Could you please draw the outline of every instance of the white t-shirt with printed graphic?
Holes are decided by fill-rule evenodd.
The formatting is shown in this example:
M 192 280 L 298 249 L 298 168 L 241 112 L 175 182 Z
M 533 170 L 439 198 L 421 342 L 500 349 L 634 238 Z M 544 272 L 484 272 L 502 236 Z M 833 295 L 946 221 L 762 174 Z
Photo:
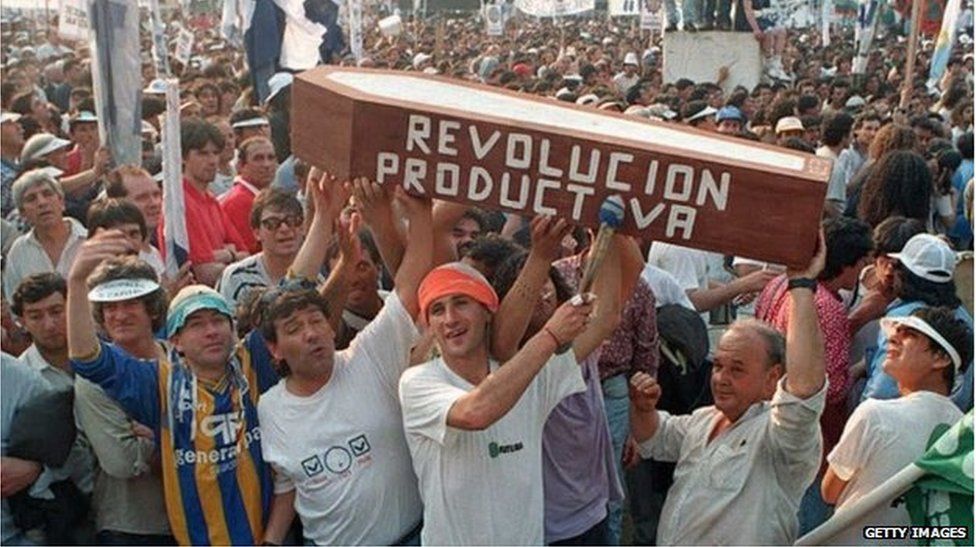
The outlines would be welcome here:
M 404 436 L 397 392 L 398 379 L 408 365 L 410 348 L 419 335 L 410 316 L 394 292 L 378 315 L 356 338 L 347 350 L 336 353 L 333 374 L 326 385 L 309 397 L 296 396 L 288 391 L 283 380 L 262 395 L 258 406 L 264 458 L 275 471 L 275 493 L 283 493 L 297 488 L 295 507 L 303 523 L 305 536 L 319 545 L 390 545 L 411 530 L 421 519 L 422 507 L 407 445 Z
M 539 545 L 544 544 L 544 507 L 542 465 L 542 432 L 551 410 L 566 396 L 586 390 L 579 366 L 571 350 L 550 359 L 509 413 L 483 431 L 467 431 L 447 426 L 448 411 L 457 399 L 472 390 L 474 386 L 449 369 L 442 358 L 408 369 L 400 380 L 400 396 L 406 433 L 424 504 L 423 544 L 428 545 Z M 500 365 L 492 360 L 489 370 L 496 371 Z

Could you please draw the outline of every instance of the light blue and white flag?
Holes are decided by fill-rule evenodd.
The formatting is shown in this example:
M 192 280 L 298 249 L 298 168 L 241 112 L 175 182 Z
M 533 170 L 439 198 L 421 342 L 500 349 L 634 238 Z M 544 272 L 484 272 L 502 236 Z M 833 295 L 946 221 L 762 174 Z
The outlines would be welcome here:
M 861 0 L 858 7 L 858 18 L 855 35 L 856 53 L 852 66 L 852 72 L 855 74 L 865 74 L 869 53 L 877 27 L 879 19 L 878 14 L 880 6 L 879 0 Z
M 927 84 L 930 89 L 936 88 L 945 71 L 956 38 L 955 30 L 962 7 L 960 0 L 948 0 L 944 10 L 941 29 L 937 39 L 930 67 L 930 72 Z
M 139 29 L 140 13 L 138 3 L 127 0 L 89 0 L 88 7 L 91 26 L 91 40 L 93 89 L 101 143 L 109 148 L 115 165 L 141 164 L 141 125 L 142 83 Z
M 183 189 L 182 172 L 179 81 L 174 78 L 166 80 L 166 108 L 162 130 L 163 162 L 163 191 L 164 211 L 163 209 L 166 274 L 171 279 L 176 279 L 180 266 L 187 261 L 189 245 L 186 226 L 184 193 Z

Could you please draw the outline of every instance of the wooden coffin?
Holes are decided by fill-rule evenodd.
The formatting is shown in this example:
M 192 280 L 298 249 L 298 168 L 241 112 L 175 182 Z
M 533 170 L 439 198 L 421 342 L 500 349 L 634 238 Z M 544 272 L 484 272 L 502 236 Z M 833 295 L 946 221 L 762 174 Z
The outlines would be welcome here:
M 627 207 L 623 232 L 662 241 L 795 266 L 805 265 L 814 250 L 831 164 L 827 159 L 670 124 L 665 124 L 435 76 L 378 70 L 322 67 L 297 75 L 292 90 L 292 149 L 296 156 L 343 179 L 362 175 L 383 184 L 401 184 L 410 191 L 481 207 L 531 215 L 538 213 L 561 215 L 585 225 L 596 225 L 601 202 L 610 195 L 621 194 Z

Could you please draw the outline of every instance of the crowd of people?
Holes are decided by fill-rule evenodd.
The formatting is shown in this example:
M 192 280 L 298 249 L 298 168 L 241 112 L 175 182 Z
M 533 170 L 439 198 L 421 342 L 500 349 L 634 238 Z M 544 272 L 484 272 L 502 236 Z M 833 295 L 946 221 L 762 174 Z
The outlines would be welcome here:
M 179 269 L 167 269 L 161 138 L 165 87 L 155 73 L 149 34 L 143 35 L 142 163 L 118 165 L 100 139 L 88 43 L 62 41 L 55 19 L 38 32 L 28 19 L 4 22 L 0 122 L 3 294 L 0 406 L 2 541 L 5 545 L 332 544 L 788 544 L 827 521 L 833 510 L 853 505 L 925 451 L 936 428 L 959 421 L 973 407 L 973 94 L 972 11 L 967 6 L 944 75 L 928 82 L 935 43 L 921 39 L 911 75 L 904 72 L 909 48 L 901 26 L 880 29 L 862 74 L 853 74 L 853 37 L 839 29 L 825 47 L 820 28 L 782 30 L 780 20 L 757 24 L 757 1 L 738 20 L 686 9 L 683 33 L 725 28 L 753 33 L 769 56 L 762 78 L 752 89 L 726 86 L 732 67 L 719 67 L 712 81 L 664 80 L 662 48 L 627 19 L 583 16 L 557 22 L 514 16 L 502 36 L 489 36 L 474 14 L 405 18 L 402 35 L 388 36 L 367 24 L 360 59 L 332 40 L 316 62 L 437 74 L 641 119 L 785 148 L 833 160 L 815 256 L 798 268 L 615 234 L 592 281 L 588 276 L 594 232 L 555 216 L 529 218 L 430 199 L 362 178 L 340 181 L 293 156 L 290 129 L 304 109 L 290 100 L 294 70 L 249 70 L 245 51 L 223 38 L 215 15 L 169 18 L 167 38 L 188 27 L 196 36 L 194 52 L 179 74 L 181 166 L 188 259 Z M 838 544 L 864 543 L 863 525 L 908 525 L 905 505 L 885 503 L 832 539 Z M 725 325 L 722 310 L 738 317 Z

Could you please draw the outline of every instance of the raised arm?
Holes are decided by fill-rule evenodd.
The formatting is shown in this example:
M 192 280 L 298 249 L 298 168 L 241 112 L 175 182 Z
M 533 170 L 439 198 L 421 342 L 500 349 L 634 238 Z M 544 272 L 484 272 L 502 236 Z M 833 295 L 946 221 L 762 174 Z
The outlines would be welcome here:
M 639 249 L 632 239 L 618 234 L 614 236 L 612 243 L 594 282 L 593 291 L 600 303 L 595 308 L 595 316 L 585 331 L 574 341 L 573 349 L 578 360 L 582 361 L 603 343 L 619 325 L 623 301 L 628 298 L 640 273 L 640 269 L 633 261 L 640 261 Z M 621 259 L 625 253 L 628 257 L 625 262 Z M 626 296 L 622 293 L 625 289 L 628 291 Z M 627 268 L 623 268 L 626 261 Z
M 67 335 L 69 355 L 72 359 L 86 360 L 95 356 L 99 350 L 99 342 L 88 298 L 87 278 L 98 265 L 108 259 L 136 252 L 131 246 L 130 242 L 120 230 L 102 230 L 92 236 L 81 245 L 67 279 L 68 290 L 67 311 L 68 331 Z
M 559 255 L 562 239 L 572 231 L 572 226 L 565 220 L 542 215 L 534 217 L 531 223 L 532 245 L 527 260 L 513 285 L 503 298 L 498 311 L 493 318 L 491 334 L 491 354 L 500 361 L 506 361 L 516 354 L 530 322 L 535 304 L 546 280 L 552 263 Z
M 403 257 L 406 244 L 406 235 L 403 230 L 402 222 L 396 218 L 391 200 L 392 196 L 385 187 L 365 179 L 356 179 L 353 186 L 353 195 L 365 221 L 371 232 L 387 271 L 396 272 L 399 268 Z
M 327 174 L 323 174 L 318 180 L 309 180 L 307 186 L 308 193 L 311 198 L 314 211 L 305 239 L 294 260 L 289 271 L 290 275 L 315 280 L 318 275 L 325 257 L 328 241 L 332 238 L 333 225 L 349 196 L 350 190 L 348 185 L 340 185 L 335 178 Z
M 407 239 L 408 243 L 404 257 L 394 276 L 394 284 L 397 295 L 406 310 L 415 318 L 419 312 L 419 303 L 417 297 L 417 290 L 422 279 L 430 270 L 432 266 L 433 240 L 431 203 L 429 199 L 411 196 L 406 193 L 401 186 L 396 188 L 396 198 L 402 206 L 408 221 Z
M 360 224 L 360 218 L 359 213 L 352 213 L 349 224 L 345 226 L 340 226 L 337 232 L 339 251 L 339 256 L 327 279 L 320 288 L 320 293 L 330 306 L 330 312 L 329 322 L 338 337 L 343 326 L 342 314 L 348 295 L 349 285 L 348 281 L 360 260 L 362 252 L 358 235 Z
M 489 427 L 512 409 L 534 378 L 546 364 L 559 346 L 570 342 L 583 331 L 589 321 L 589 315 L 593 308 L 592 304 L 575 305 L 571 302 L 567 302 L 558 308 L 553 316 L 540 331 L 524 344 L 520 350 L 500 368 L 490 374 L 474 389 L 457 399 L 448 411 L 447 426 L 468 430 L 480 430 Z
M 462 204 L 443 201 L 437 201 L 434 207 L 433 214 L 434 253 L 433 257 L 435 266 L 460 259 L 451 237 L 452 231 L 464 214 L 470 207 Z
M 817 393 L 824 386 L 825 374 L 824 342 L 817 317 L 814 299 L 814 290 L 810 288 L 795 288 L 790 290 L 791 305 L 786 340 L 786 390 L 800 398 L 808 398 Z M 827 252 L 822 229 L 819 236 L 817 252 L 804 270 L 788 270 L 787 275 L 790 280 L 801 278 L 815 280 L 824 267 Z

